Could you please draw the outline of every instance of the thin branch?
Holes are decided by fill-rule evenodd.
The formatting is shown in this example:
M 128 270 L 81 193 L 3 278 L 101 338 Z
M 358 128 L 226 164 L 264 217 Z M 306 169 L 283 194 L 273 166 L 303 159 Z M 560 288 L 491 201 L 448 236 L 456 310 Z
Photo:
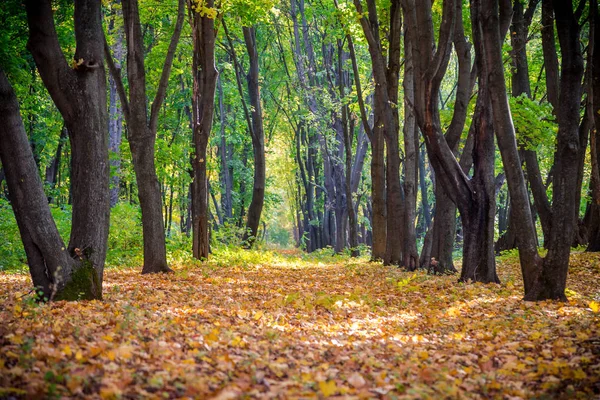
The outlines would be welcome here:
M 155 133 L 159 111 L 166 95 L 166 91 L 174 58 L 175 53 L 179 40 L 182 28 L 185 12 L 185 0 L 178 0 L 178 11 L 176 25 L 169 45 L 156 95 L 151 107 L 149 126 L 151 131 Z

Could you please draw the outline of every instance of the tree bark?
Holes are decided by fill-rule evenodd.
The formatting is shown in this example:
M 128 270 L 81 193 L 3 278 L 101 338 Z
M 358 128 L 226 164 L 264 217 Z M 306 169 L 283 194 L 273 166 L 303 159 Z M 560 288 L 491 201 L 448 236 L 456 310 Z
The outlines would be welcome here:
M 492 106 L 493 120 L 493 125 L 506 174 L 511 200 L 512 216 L 519 249 L 519 253 L 526 295 L 532 287 L 534 283 L 538 278 L 541 261 L 537 251 L 536 233 L 529 204 L 529 198 L 518 152 L 515 133 L 509 106 L 506 96 L 506 88 L 502 63 L 501 40 L 498 17 L 498 0 L 478 0 L 482 12 L 481 21 L 481 27 L 483 42 L 484 57 L 489 73 L 489 88 Z
M 542 267 L 540 278 L 526 295 L 526 300 L 537 300 L 554 299 L 567 301 L 565 292 L 571 245 L 575 226 L 575 219 L 579 204 L 575 204 L 577 185 L 578 156 L 580 151 L 579 134 L 579 111 L 582 93 L 581 81 L 583 76 L 584 66 L 580 43 L 580 26 L 574 14 L 572 1 L 553 0 L 553 4 L 562 58 L 561 63 L 560 93 L 557 114 L 559 126 L 554 164 L 552 215 L 553 221 L 548 248 L 548 252 Z
M 404 182 L 405 204 L 405 217 L 406 231 L 404 244 L 403 263 L 404 267 L 411 271 L 416 270 L 419 266 L 419 256 L 416 244 L 416 227 L 418 180 L 419 157 L 418 156 L 418 129 L 416 123 L 416 116 L 413 108 L 414 102 L 414 74 L 412 56 L 412 52 L 410 48 L 410 44 L 405 34 L 405 60 L 403 85 L 405 98 L 404 101 L 405 115 L 404 128 L 404 144 L 405 160 L 404 165 L 405 175 Z M 427 197 L 426 191 L 422 195 Z
M 23 123 L 15 94 L 3 71 L 0 70 L 0 159 L 3 165 L 10 194 L 10 198 L 25 250 L 33 284 L 41 298 L 50 300 L 63 291 L 77 265 L 76 261 L 70 256 L 53 220 Z
M 28 45 L 43 81 L 64 119 L 69 133 L 72 155 L 71 165 L 72 209 L 72 229 L 67 253 L 71 256 L 79 259 L 82 264 L 63 275 L 66 281 L 64 286 L 58 285 L 50 298 L 55 299 L 75 300 L 81 298 L 102 299 L 102 280 L 107 247 L 110 208 L 109 199 L 109 174 L 107 128 L 108 116 L 106 106 L 106 79 L 103 63 L 101 8 L 99 2 L 90 0 L 75 0 L 74 19 L 76 44 L 75 61 L 73 68 L 67 63 L 62 52 L 55 29 L 51 2 L 47 0 L 30 0 L 25 3 L 30 34 Z
M 225 113 L 223 89 L 220 74 L 217 83 L 218 84 L 219 102 L 221 132 L 220 145 L 221 167 L 221 180 L 224 193 L 221 200 L 224 216 L 227 220 L 233 217 L 232 199 L 233 183 L 229 172 L 228 159 L 229 158 L 228 149 L 226 141 L 225 129 L 226 117 Z
M 592 0 L 591 3 L 594 42 L 591 75 L 591 82 L 590 82 L 592 93 L 592 111 L 594 126 L 590 135 L 591 175 L 590 180 L 591 202 L 589 206 L 588 228 L 589 242 L 586 251 L 591 252 L 600 252 L 600 169 L 599 165 L 600 159 L 600 143 L 598 143 L 600 126 L 600 15 L 598 12 L 598 7 L 597 0 Z
M 109 148 L 111 175 L 110 186 L 110 204 L 112 209 L 119 201 L 120 181 L 120 171 L 121 161 L 120 146 L 122 141 L 123 127 L 123 111 L 120 103 L 116 79 L 109 73 Z M 121 29 L 115 30 L 115 24 L 116 14 L 122 14 L 121 10 L 117 9 L 114 13 L 109 25 L 108 32 L 116 35 L 116 40 L 111 50 L 115 58 L 115 66 L 120 76 L 121 66 L 123 59 L 124 51 L 123 47 L 124 33 Z
M 243 27 L 243 31 L 246 47 L 249 57 L 250 67 L 247 75 L 248 91 L 251 107 L 251 118 L 252 122 L 250 131 L 252 140 L 254 159 L 254 176 L 252 198 L 248 211 L 246 227 L 243 240 L 248 248 L 252 247 L 258 236 L 258 230 L 264 202 L 266 175 L 264 136 L 261 100 L 260 95 L 258 54 L 256 42 L 256 32 L 254 27 Z
M 192 1 L 188 0 L 188 8 L 192 16 L 192 38 L 194 51 L 193 58 L 193 75 L 194 79 L 192 103 L 193 125 L 193 138 L 195 154 L 192 160 L 194 178 L 192 188 L 192 219 L 193 241 L 193 256 L 198 259 L 207 259 L 209 255 L 208 197 L 208 184 L 206 170 L 206 151 L 211 130 L 214 110 L 214 100 L 218 75 L 215 65 L 215 39 L 216 35 L 215 20 L 210 18 L 206 15 L 202 16 L 194 10 Z M 206 0 L 205 7 L 214 7 L 214 0 Z
M 129 87 L 129 98 L 126 97 L 122 82 L 114 65 L 107 45 L 105 45 L 110 69 L 118 88 L 125 118 L 128 128 L 128 139 L 132 155 L 132 160 L 138 186 L 138 194 L 142 215 L 144 250 L 144 265 L 141 273 L 155 273 L 172 271 L 167 265 L 166 254 L 165 233 L 160 188 L 156 172 L 154 157 L 158 114 L 164 100 L 174 56 L 181 32 L 185 10 L 185 0 L 178 0 L 178 13 L 174 31 L 169 45 L 156 95 L 149 114 L 147 108 L 146 83 L 144 59 L 144 44 L 137 0 L 123 0 L 123 14 L 127 46 L 127 71 Z

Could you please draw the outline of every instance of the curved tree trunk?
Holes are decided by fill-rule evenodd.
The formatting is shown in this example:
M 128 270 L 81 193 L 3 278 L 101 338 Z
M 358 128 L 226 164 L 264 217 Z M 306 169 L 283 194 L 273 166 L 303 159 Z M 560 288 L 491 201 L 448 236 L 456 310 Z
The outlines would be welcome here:
M 80 260 L 80 267 L 72 269 L 65 277 L 67 284 L 53 293 L 52 299 L 74 300 L 81 298 L 102 299 L 102 280 L 107 247 L 110 208 L 109 197 L 108 125 L 106 94 L 106 79 L 103 63 L 103 36 L 100 3 L 92 0 L 75 0 L 74 19 L 76 43 L 75 59 L 79 62 L 72 69 L 64 57 L 55 30 L 51 2 L 47 0 L 28 0 L 26 6 L 30 35 L 28 45 L 36 63 L 40 75 L 52 98 L 62 115 L 69 133 L 72 155 L 71 163 L 72 213 L 72 226 L 70 240 L 67 250 L 70 256 Z
M 15 94 L 4 73 L 0 69 L 0 159 L 4 167 L 12 205 L 27 257 L 28 264 L 34 287 L 40 297 L 50 300 L 63 291 L 74 269 L 78 267 L 77 262 L 70 256 L 53 220 L 24 127 L 20 114 L 19 106 Z

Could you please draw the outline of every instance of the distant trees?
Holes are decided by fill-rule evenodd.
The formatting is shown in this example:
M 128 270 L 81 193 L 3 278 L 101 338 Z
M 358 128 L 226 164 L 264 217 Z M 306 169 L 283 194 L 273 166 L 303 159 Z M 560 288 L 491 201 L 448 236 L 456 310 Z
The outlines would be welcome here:
M 411 270 L 422 268 L 436 274 L 455 273 L 454 256 L 462 249 L 461 281 L 498 282 L 494 253 L 517 246 L 519 250 L 527 300 L 563 299 L 571 247 L 585 245 L 590 252 L 600 250 L 600 180 L 597 137 L 599 90 L 598 1 L 512 0 L 429 1 L 393 0 L 385 4 L 370 0 L 322 2 L 309 1 L 176 0 L 152 8 L 131 0 L 106 8 L 106 42 L 101 27 L 102 9 L 92 1 L 76 0 L 73 29 L 62 4 L 53 13 L 48 1 L 28 0 L 26 9 L 33 61 L 22 78 L 9 72 L 2 85 L 5 124 L 1 175 L 7 182 L 36 283 L 48 297 L 58 284 L 47 270 L 54 265 L 70 265 L 63 281 L 88 260 L 101 283 L 108 222 L 108 198 L 113 207 L 119 199 L 140 204 L 144 246 L 144 272 L 167 272 L 167 236 L 190 232 L 193 256 L 204 260 L 219 243 L 253 246 L 274 231 L 292 231 L 296 244 L 309 252 L 325 248 L 358 256 L 361 246 L 370 247 L 372 259 Z M 46 244 L 36 249 L 41 227 L 29 223 L 28 214 L 52 226 L 37 171 L 45 180 L 45 200 L 73 206 L 73 229 L 65 254 L 50 249 L 65 247 L 51 227 Z M 38 110 L 51 108 L 37 74 L 60 112 L 41 117 Z M 5 29 L 0 34 L 2 50 L 15 47 Z M 24 135 L 15 96 L 24 104 Z M 3 15 L 18 17 L 20 8 L 13 3 Z M 71 65 L 63 57 L 76 43 L 75 58 Z M 102 50 L 112 77 L 107 88 Z M 549 251 L 543 259 L 537 250 L 541 244 Z M 22 154 L 22 160 L 10 166 L 14 154 Z M 27 200 L 24 189 L 38 186 Z M 128 74 L 120 76 L 121 64 Z

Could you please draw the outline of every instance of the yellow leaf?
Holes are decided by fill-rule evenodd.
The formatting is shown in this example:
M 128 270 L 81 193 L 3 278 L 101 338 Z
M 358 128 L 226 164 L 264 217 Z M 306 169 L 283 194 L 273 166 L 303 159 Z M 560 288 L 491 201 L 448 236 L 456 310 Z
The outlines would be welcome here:
M 418 354 L 419 359 L 423 360 L 427 360 L 429 357 L 429 355 L 427 351 L 420 351 Z
M 109 387 L 104 387 L 100 389 L 100 395 L 103 400 L 111 400 L 119 398 L 121 394 L 120 390 L 116 387 L 115 386 L 111 386 Z
M 589 308 L 595 313 L 596 313 L 600 312 L 600 305 L 599 303 L 595 301 L 591 301 L 589 304 Z
M 81 351 L 77 351 L 75 355 L 75 359 L 78 361 L 81 361 L 83 358 L 82 352 Z
M 102 352 L 102 348 L 101 347 L 93 346 L 95 347 L 91 347 L 89 351 L 90 355 L 90 357 L 94 357 L 98 355 Z
M 253 319 L 257 321 L 262 318 L 262 317 L 264 314 L 264 312 L 262 311 L 258 311 L 254 314 Z
M 116 350 L 116 354 L 117 354 L 119 358 L 126 360 L 130 359 L 132 356 L 132 350 L 133 350 L 132 346 L 126 345 L 122 345 Z
M 101 338 L 104 340 L 110 342 L 114 341 L 113 340 L 112 336 L 108 335 L 106 335 Z
M 66 345 L 63 349 L 63 354 L 64 354 L 68 357 L 70 357 L 72 355 L 72 351 L 69 345 Z
M 24 343 L 23 337 L 19 335 L 15 335 L 10 338 L 10 340 L 13 344 L 17 344 L 19 345 Z
M 106 355 L 107 357 L 110 361 L 114 361 L 116 357 L 116 355 L 114 351 L 110 350 L 111 351 L 108 351 Z
M 581 369 L 578 369 L 573 371 L 573 378 L 577 380 L 582 380 L 587 378 L 587 374 Z
M 16 313 L 20 313 L 22 312 L 22 308 L 21 306 L 17 304 L 14 308 L 14 310 Z
M 452 307 L 448 308 L 447 312 L 446 312 L 448 316 L 453 317 L 457 317 L 461 315 L 459 309 L 455 307 Z
M 219 330 L 215 328 L 209 334 L 205 336 L 205 341 L 209 344 L 218 341 L 219 337 Z
M 335 381 L 331 380 L 332 381 L 320 381 L 319 383 L 319 387 L 324 396 L 327 397 L 334 395 L 338 390 Z

